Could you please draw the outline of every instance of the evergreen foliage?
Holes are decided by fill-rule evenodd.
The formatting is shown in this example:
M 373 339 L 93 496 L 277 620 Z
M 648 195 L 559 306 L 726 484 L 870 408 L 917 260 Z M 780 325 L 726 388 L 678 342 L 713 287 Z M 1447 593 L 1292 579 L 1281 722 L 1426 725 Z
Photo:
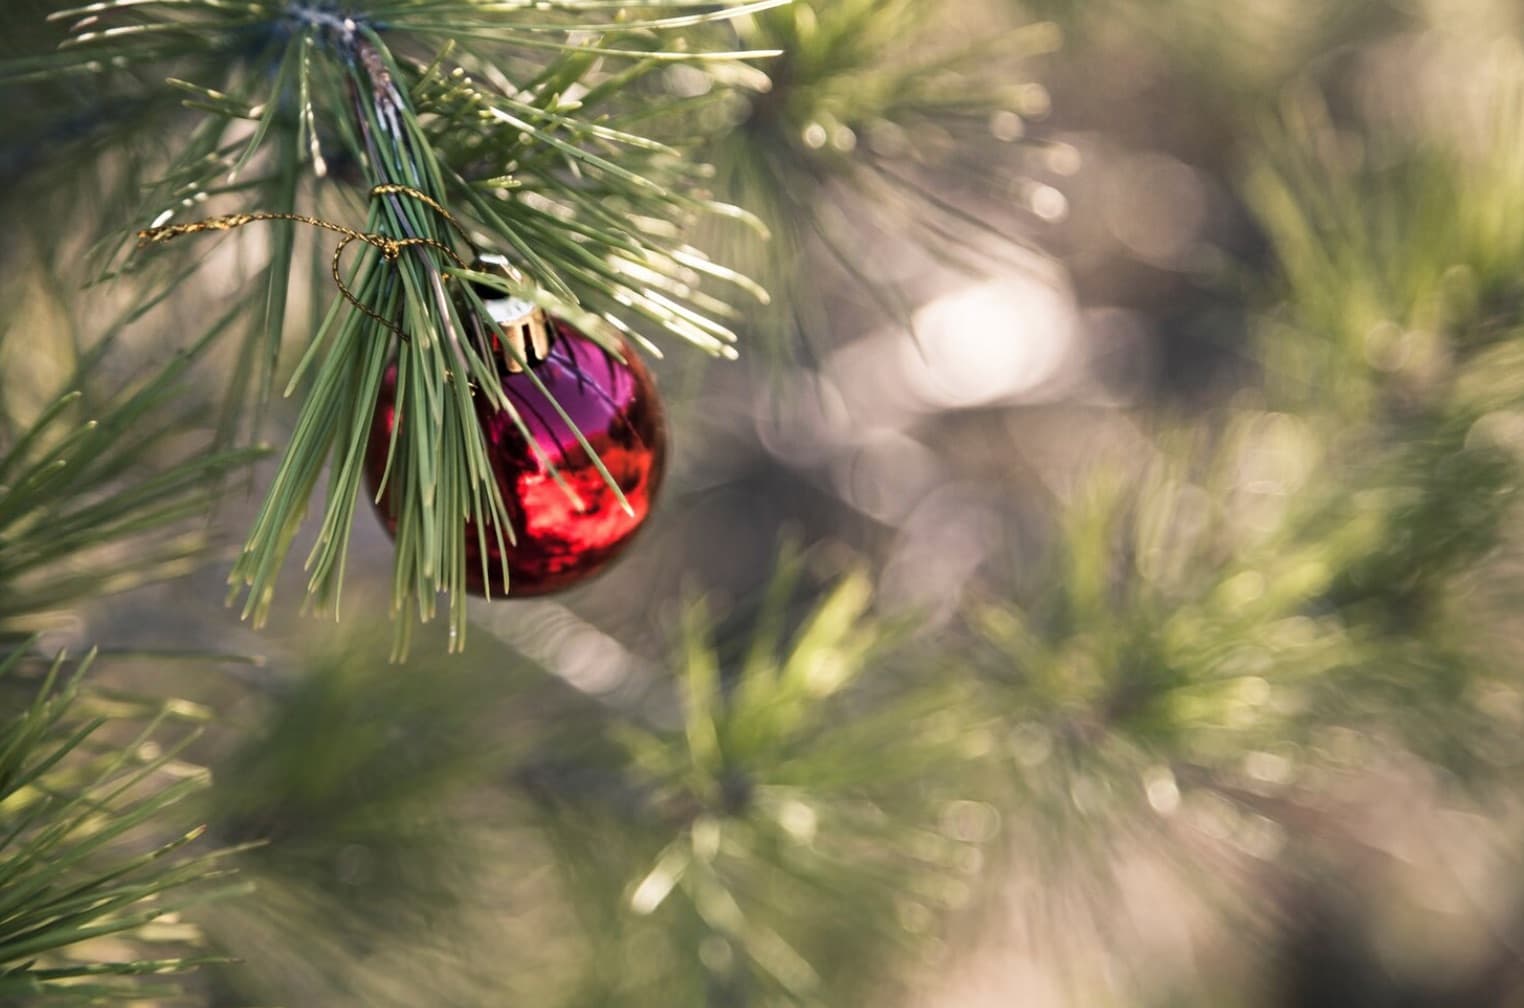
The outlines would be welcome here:
M 1380 1 L 1234 12 L 1195 0 L 935 4 L 904 0 L 615 3 L 598 0 L 108 0 L 77 7 L 23 0 L 0 9 L 8 117 L 0 126 L 0 205 L 9 216 L 3 360 L 47 359 L 66 393 L 0 374 L 0 1003 L 838 1006 L 934 1003 L 986 954 L 1046 978 L 1008 998 L 1079 1004 L 1505 1004 L 1524 988 L 1509 934 L 1524 885 L 1508 861 L 1524 715 L 1518 624 L 1524 391 L 1519 266 L 1524 260 L 1524 59 L 1500 44 L 1471 66 L 1464 90 L 1383 105 L 1354 84 L 1390 47 L 1481 30 Z M 833 317 L 854 302 L 898 330 L 918 316 L 923 266 L 1001 270 L 983 250 L 1027 245 L 1009 221 L 1062 217 L 1037 175 L 1067 173 L 1095 135 L 1045 136 L 1046 72 L 1104 64 L 1109 45 L 1137 58 L 1137 78 L 1199 94 L 1196 166 L 1169 160 L 1250 234 L 1149 268 L 1192 292 L 1166 314 L 1232 343 L 1235 383 L 1168 405 L 1063 388 L 1106 438 L 1063 430 L 1036 534 L 1010 459 L 1039 398 L 854 432 L 856 448 L 882 437 L 909 470 L 917 446 L 996 500 L 1013 559 L 986 559 L 941 614 L 894 609 L 873 562 L 912 530 L 832 515 L 818 548 L 768 544 L 777 572 L 746 571 L 749 594 L 695 583 L 682 598 L 643 598 L 636 579 L 560 602 L 465 603 L 465 523 L 509 535 L 471 400 L 498 387 L 490 350 L 466 337 L 480 284 L 536 303 L 594 336 L 724 357 L 812 346 L 824 361 L 777 355 L 767 377 L 825 390 L 864 320 Z M 217 567 L 218 511 L 238 509 L 237 475 L 267 488 L 230 567 L 243 615 L 280 624 L 283 561 L 301 543 L 311 604 L 335 612 L 366 520 L 359 487 L 377 387 L 395 361 L 402 419 L 387 478 L 402 509 L 389 587 L 350 589 L 340 630 L 323 642 L 262 630 L 260 663 L 53 658 L 63 637 L 94 637 L 149 584 Z M 1404 848 L 1410 824 L 1365 811 L 1418 797 L 1487 823 L 1493 894 L 1440 854 L 1443 887 L 1481 936 L 1464 956 L 1424 947 L 1411 969 L 1361 969 L 1332 955 L 1344 901 L 1403 898 L 1371 852 Z M 739 443 L 756 424 L 743 405 L 713 397 L 687 404 L 691 417 Z M 679 467 L 675 495 L 692 502 L 736 474 L 706 457 Z M 1177 959 L 1156 956 L 1165 904 L 1197 917 Z M 863 340 L 934 368 L 941 345 L 919 334 Z M 824 483 L 851 483 L 860 459 L 814 444 Z M 686 526 L 662 543 L 681 559 L 729 550 Z M 812 435 L 877 421 L 823 400 Z M 280 461 L 249 476 L 250 440 L 279 430 Z M 1397 958 L 1390 920 L 1348 954 Z M 507 279 L 471 268 L 481 252 L 505 253 L 519 270 Z M 406 652 L 444 594 L 448 625 Z M 1118 216 L 1117 180 L 1088 194 Z M 244 226 L 221 213 L 288 215 Z
M 188 704 L 166 704 L 156 713 L 130 701 L 109 699 L 83 691 L 80 683 L 91 662 L 69 663 L 60 657 L 39 677 L 22 650 L 14 650 L 0 664 L 0 686 L 10 702 L 32 699 L 0 725 L 0 974 L 0 1004 L 85 1004 L 174 996 L 178 990 L 170 978 L 213 960 L 185 950 L 199 943 L 198 928 L 181 920 L 182 911 L 232 890 L 208 885 L 227 873 L 221 852 L 189 854 L 206 828 L 199 825 L 167 840 L 161 834 L 177 817 L 177 806 L 208 783 L 204 771 L 179 759 L 192 734 L 161 744 L 166 729 L 205 717 Z M 108 742 L 107 727 L 119 725 L 129 730 Z

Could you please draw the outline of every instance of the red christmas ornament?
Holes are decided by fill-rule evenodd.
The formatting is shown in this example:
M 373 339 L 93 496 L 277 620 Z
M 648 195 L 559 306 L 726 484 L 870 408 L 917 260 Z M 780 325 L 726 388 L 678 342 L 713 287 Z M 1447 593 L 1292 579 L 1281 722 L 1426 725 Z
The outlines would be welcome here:
M 499 381 L 533 440 L 533 448 L 511 415 L 478 393 L 476 410 L 495 478 L 517 542 L 504 538 L 509 579 L 505 586 L 495 530 L 487 528 L 487 578 L 484 582 L 478 533 L 472 522 L 464 523 L 467 585 L 472 594 L 535 596 L 572 587 L 598 574 L 624 550 L 646 519 L 664 473 L 667 441 L 663 410 L 650 373 L 628 345 L 620 344 L 621 362 L 566 322 L 547 318 L 527 304 L 478 288 L 496 324 L 491 343 L 500 351 L 499 331 L 515 344 L 549 394 L 575 425 L 576 431 L 563 420 L 546 395 L 509 355 L 500 353 Z M 365 467 L 373 498 L 380 485 L 397 420 L 395 405 L 397 366 L 393 363 L 384 376 L 369 436 Z M 634 513 L 627 512 L 575 435 L 581 433 L 620 488 Z M 388 491 L 378 503 L 378 511 L 393 536 L 397 525 Z M 550 458 L 576 500 L 556 481 L 544 458 Z

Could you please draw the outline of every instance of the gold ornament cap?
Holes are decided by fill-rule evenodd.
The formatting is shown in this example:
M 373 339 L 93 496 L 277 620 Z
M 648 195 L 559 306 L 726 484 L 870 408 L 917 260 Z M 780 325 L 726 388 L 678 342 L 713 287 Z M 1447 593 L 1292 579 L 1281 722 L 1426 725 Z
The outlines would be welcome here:
M 496 330 L 500 358 L 507 373 L 523 373 L 526 363 L 531 369 L 547 359 L 553 341 L 554 330 L 544 310 L 523 298 L 504 294 L 500 291 L 478 287 L 477 291 Z M 515 282 L 523 282 L 523 276 L 504 256 L 497 254 L 483 254 L 472 263 L 472 269 L 478 272 L 497 273 Z

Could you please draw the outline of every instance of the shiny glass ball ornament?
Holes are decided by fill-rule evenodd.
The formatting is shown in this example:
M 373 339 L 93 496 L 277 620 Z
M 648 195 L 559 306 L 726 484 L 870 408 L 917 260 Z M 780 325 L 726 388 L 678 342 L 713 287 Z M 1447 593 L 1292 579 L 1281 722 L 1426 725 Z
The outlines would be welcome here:
M 534 446 L 508 411 L 497 409 L 486 395 L 475 393 L 476 415 L 486 442 L 488 456 L 516 541 L 503 534 L 504 551 L 500 554 L 494 529 L 486 528 L 487 565 L 483 576 L 481 538 L 472 522 L 464 522 L 467 585 L 471 593 L 496 597 L 541 595 L 576 586 L 601 572 L 626 548 L 646 519 L 664 474 L 667 444 L 664 413 L 652 377 L 630 346 L 620 345 L 621 362 L 569 324 L 546 316 L 525 302 L 480 288 L 476 290 L 492 317 L 491 345 L 498 351 L 498 378 Z M 369 435 L 365 468 L 373 498 L 380 486 L 396 424 L 397 365 L 385 372 Z M 625 495 L 631 510 L 625 509 L 575 435 L 579 430 Z M 395 535 L 397 523 L 389 491 L 377 503 L 388 530 Z M 575 425 L 576 431 L 557 412 L 546 391 Z M 565 487 L 558 483 L 545 459 L 553 460 Z M 506 585 L 503 578 L 503 558 L 509 571 Z

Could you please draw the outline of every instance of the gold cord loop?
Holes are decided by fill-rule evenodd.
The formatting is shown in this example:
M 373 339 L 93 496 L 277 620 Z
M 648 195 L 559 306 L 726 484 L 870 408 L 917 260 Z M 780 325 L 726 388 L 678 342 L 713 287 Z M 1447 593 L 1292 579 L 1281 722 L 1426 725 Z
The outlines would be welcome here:
M 280 212 L 250 212 L 225 215 L 198 221 L 139 230 L 136 234 L 139 248 L 164 243 L 183 236 L 214 231 L 230 231 L 253 223 L 265 221 L 290 221 L 337 233 L 343 236 L 331 260 L 331 276 L 341 295 L 357 309 L 405 340 L 410 339 L 402 328 L 360 301 L 342 279 L 341 264 L 343 253 L 353 242 L 360 241 L 379 250 L 385 263 L 396 263 L 404 249 L 416 247 L 431 248 L 447 256 L 457 267 L 464 269 L 468 266 L 455 251 L 443 242 L 427 238 L 394 238 L 386 235 L 364 232 L 310 216 Z M 463 237 L 469 238 L 457 218 L 430 196 L 409 186 L 389 182 L 373 187 L 370 193 L 372 199 L 386 195 L 406 195 L 418 200 L 440 215 Z

